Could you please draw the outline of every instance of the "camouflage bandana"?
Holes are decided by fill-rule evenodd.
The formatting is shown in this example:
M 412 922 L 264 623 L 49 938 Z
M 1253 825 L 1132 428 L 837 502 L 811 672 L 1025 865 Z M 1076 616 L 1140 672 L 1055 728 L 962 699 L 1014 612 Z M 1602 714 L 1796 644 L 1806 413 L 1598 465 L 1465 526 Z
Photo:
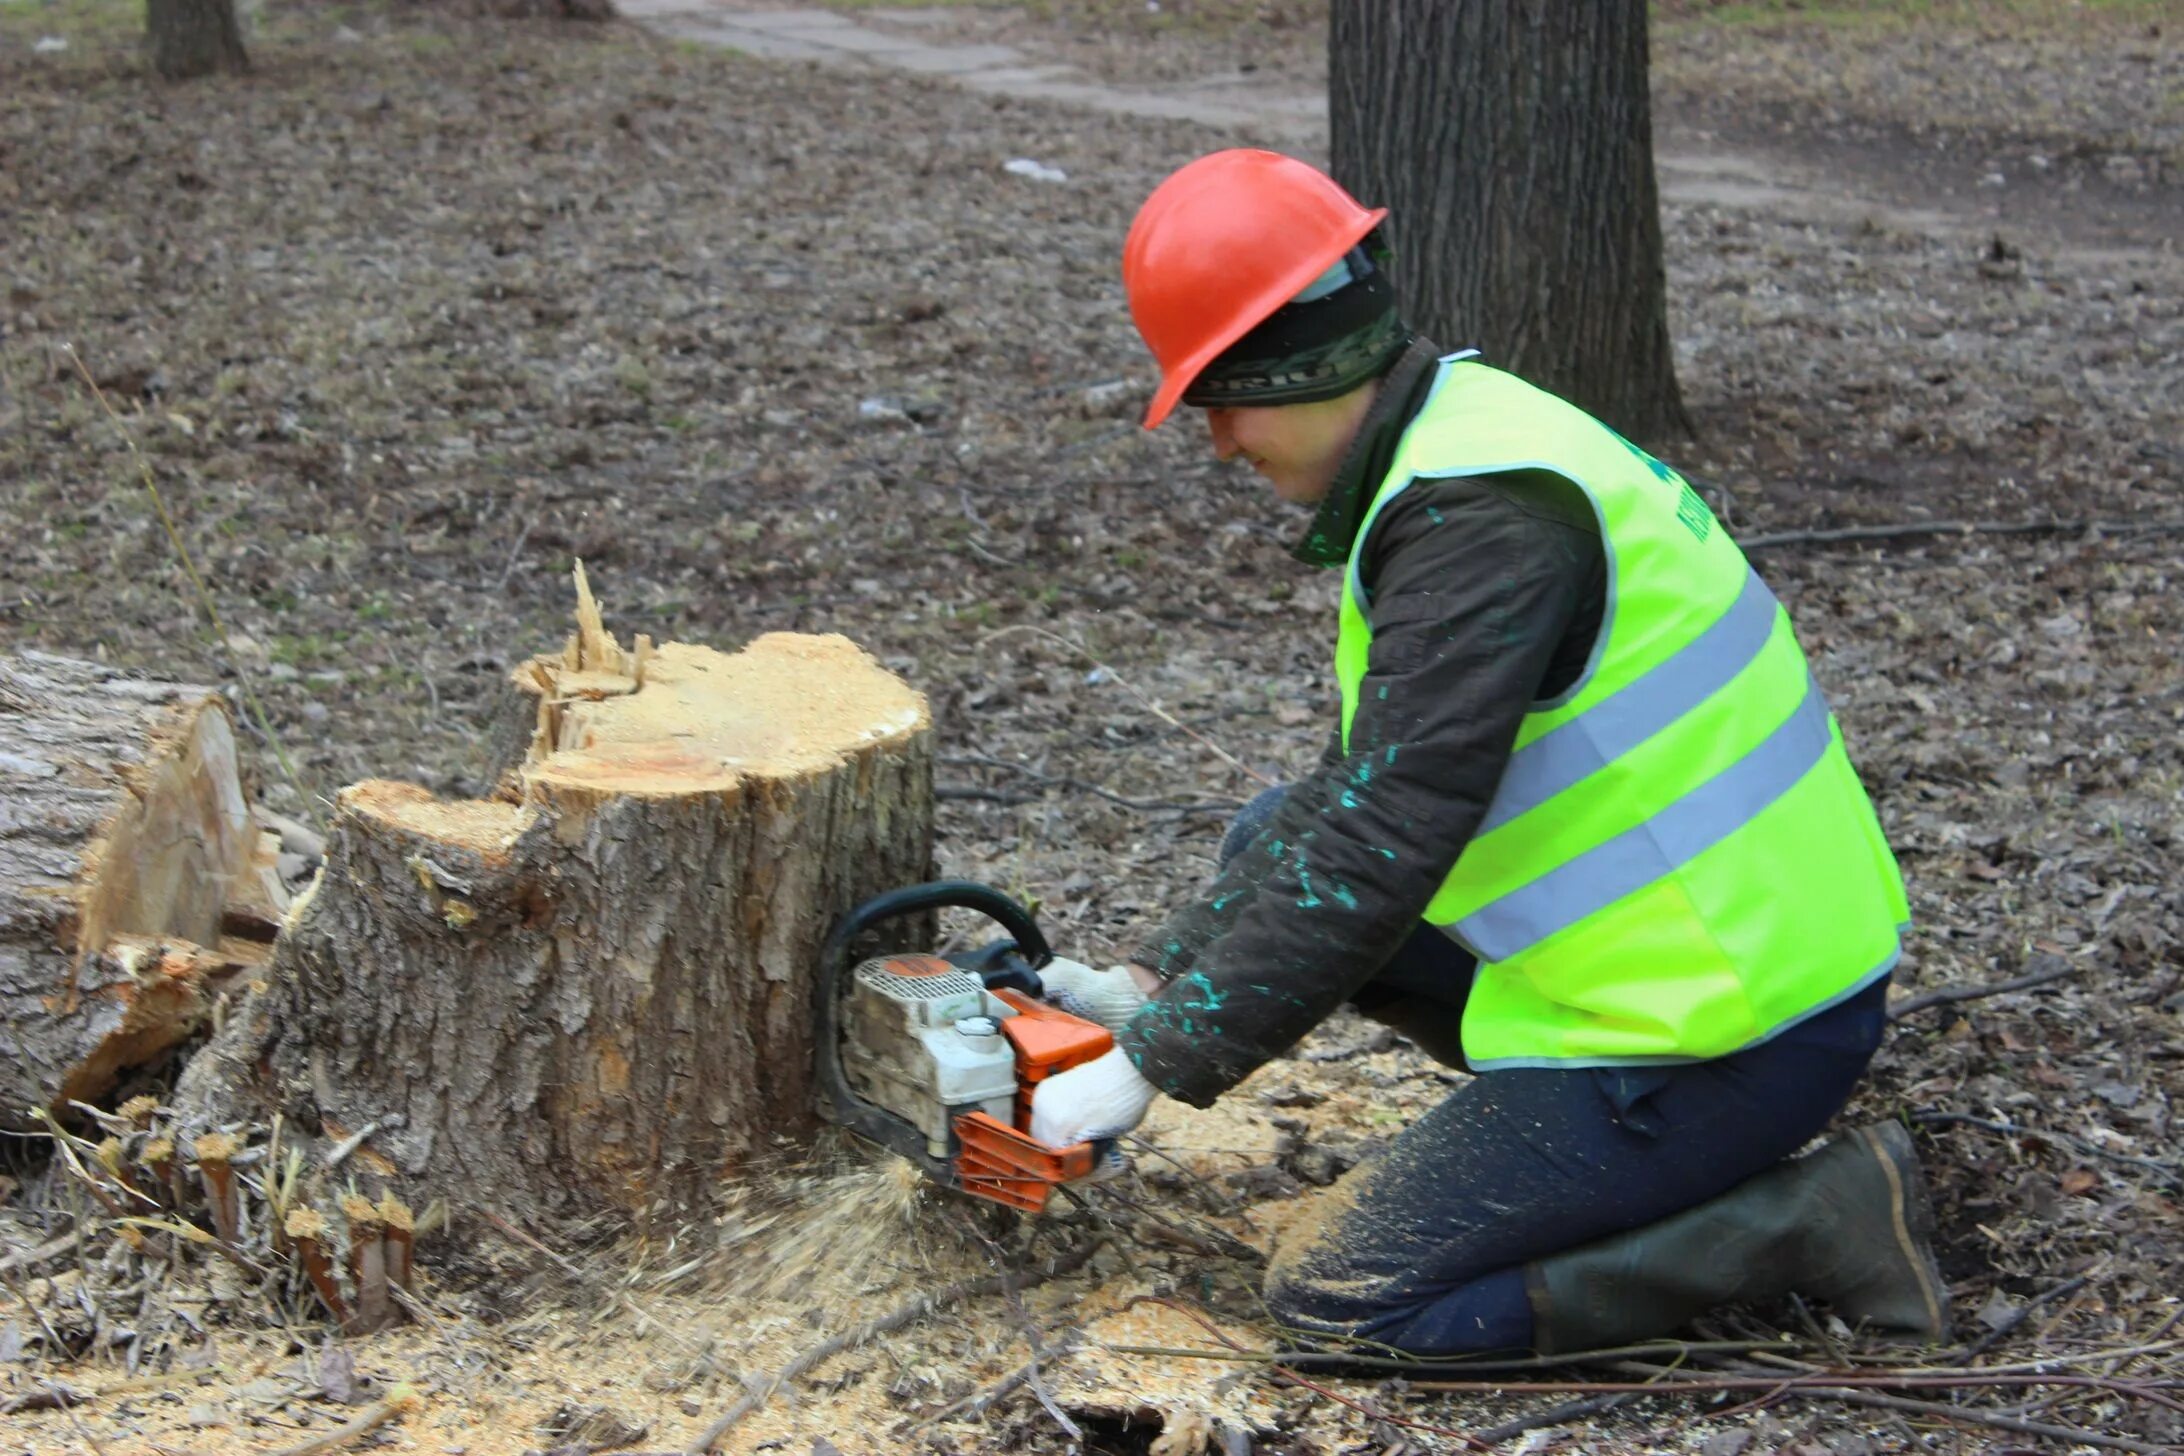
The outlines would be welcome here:
M 1181 395 L 1181 403 L 1201 408 L 1240 405 L 1266 406 L 1312 402 L 1338 397 L 1384 372 L 1413 337 L 1397 313 L 1394 288 L 1367 248 L 1351 253 L 1354 281 L 1319 299 L 1285 304 L 1208 364 Z
M 1254 360 L 1219 359 L 1202 373 L 1180 397 L 1183 404 L 1199 407 L 1304 403 L 1339 397 L 1382 372 L 1386 364 L 1401 354 L 1411 338 L 1410 331 L 1392 311 L 1350 335 L 1282 357 Z

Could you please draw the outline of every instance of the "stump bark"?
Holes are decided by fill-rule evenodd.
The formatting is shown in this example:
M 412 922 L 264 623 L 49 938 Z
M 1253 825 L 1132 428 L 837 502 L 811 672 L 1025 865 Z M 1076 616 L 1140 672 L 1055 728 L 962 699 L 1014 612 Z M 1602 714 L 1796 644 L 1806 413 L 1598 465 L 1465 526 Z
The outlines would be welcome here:
M 201 1028 L 217 991 L 237 974 L 264 965 L 284 898 L 273 872 L 276 842 L 252 820 L 225 702 L 208 688 L 138 679 L 93 663 L 28 652 L 0 661 L 0 1125 L 17 1130 L 36 1125 L 29 1109 L 97 1099 L 127 1070 L 157 1057 Z
M 580 578 L 579 630 L 564 653 L 531 659 L 512 673 L 509 701 L 528 717 L 529 745 L 493 800 L 444 802 L 413 786 L 373 780 L 341 792 L 320 880 L 292 910 L 267 981 L 187 1070 L 177 1095 L 186 1116 L 203 1123 L 278 1109 L 334 1141 L 366 1132 L 371 1167 L 406 1184 L 412 1202 L 442 1196 L 534 1224 L 601 1215 L 681 1217 L 711 1209 L 721 1177 L 756 1152 L 814 1130 L 810 1007 L 820 946 L 836 918 L 857 901 L 931 873 L 931 731 L 924 700 L 844 637 L 768 634 L 734 656 L 678 643 L 625 651 L 602 630 Z

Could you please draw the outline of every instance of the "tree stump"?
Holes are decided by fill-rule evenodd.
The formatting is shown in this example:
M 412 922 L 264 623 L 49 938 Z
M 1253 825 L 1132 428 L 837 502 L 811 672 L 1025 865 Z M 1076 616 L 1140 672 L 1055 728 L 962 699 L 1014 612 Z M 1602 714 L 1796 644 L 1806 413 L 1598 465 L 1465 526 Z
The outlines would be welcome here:
M 871 894 L 930 877 L 932 734 L 923 699 L 843 637 L 767 634 L 736 655 L 638 638 L 632 653 L 605 634 L 579 574 L 579 630 L 564 653 L 532 659 L 513 671 L 511 699 L 529 713 L 530 745 L 493 800 L 445 802 L 414 786 L 371 780 L 341 792 L 321 877 L 290 913 L 267 983 L 187 1070 L 177 1095 L 186 1116 L 201 1123 L 280 1109 L 334 1141 L 365 1132 L 379 1172 L 406 1181 L 412 1202 L 441 1195 L 529 1222 L 607 1215 L 680 1217 L 712 1208 L 721 1177 L 754 1152 L 813 1131 L 812 998 L 821 943 L 843 911 Z
M 98 1098 L 125 1069 L 146 1063 L 200 1029 L 217 989 L 240 971 L 264 964 L 283 897 L 272 870 L 275 845 L 251 819 L 225 701 L 207 688 L 137 679 L 95 663 L 26 652 L 0 663 L 0 1126 L 19 1130 L 35 1124 L 29 1109 Z

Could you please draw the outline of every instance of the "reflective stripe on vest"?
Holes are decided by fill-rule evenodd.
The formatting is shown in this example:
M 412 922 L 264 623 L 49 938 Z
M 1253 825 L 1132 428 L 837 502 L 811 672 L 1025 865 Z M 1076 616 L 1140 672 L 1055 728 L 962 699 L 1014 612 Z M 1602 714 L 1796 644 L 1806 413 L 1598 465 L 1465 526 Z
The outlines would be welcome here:
M 1356 535 L 1342 597 L 1336 660 L 1345 750 L 1359 756 L 1359 784 L 1396 770 L 1400 745 L 1356 744 L 1351 735 L 1370 666 L 1372 636 L 1361 564 L 1378 514 L 1416 479 L 1533 473 L 1557 476 L 1581 490 L 1592 508 L 1605 551 L 1609 590 L 1598 635 L 1580 678 L 1556 698 L 1530 705 L 1507 767 L 1477 830 L 1424 915 L 1480 957 L 1462 1028 L 1466 1056 L 1475 1068 L 1677 1062 L 1727 1055 L 1853 994 L 1894 965 L 1908 913 L 1897 868 L 1784 611 L 1683 478 L 1573 407 L 1502 372 L 1449 358 L 1406 433 Z
M 1755 572 L 1749 572 L 1739 597 L 1716 623 L 1670 658 L 1583 715 L 1549 730 L 1514 753 L 1478 833 L 1489 833 L 1563 791 L 1650 738 L 1693 709 L 1748 667 L 1771 637 L 1780 605 Z
M 1829 710 L 1817 685 L 1808 679 L 1808 693 L 1786 720 L 1748 754 L 1644 822 L 1562 864 L 1458 921 L 1452 929 L 1482 960 L 1505 961 L 1681 867 L 1727 837 L 1776 800 L 1814 768 L 1831 743 Z

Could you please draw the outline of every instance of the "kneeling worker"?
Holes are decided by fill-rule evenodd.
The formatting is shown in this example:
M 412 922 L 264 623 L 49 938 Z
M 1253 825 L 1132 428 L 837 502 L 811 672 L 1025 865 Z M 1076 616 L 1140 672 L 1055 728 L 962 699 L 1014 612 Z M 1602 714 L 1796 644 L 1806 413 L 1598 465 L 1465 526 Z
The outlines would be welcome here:
M 1865 1328 L 1940 1340 L 1948 1329 L 1921 1178 L 1901 1127 L 1865 1127 L 1787 1162 L 1843 1106 L 1883 1034 L 1886 988 L 1909 914 L 1896 865 L 1784 611 L 1698 496 L 1676 473 L 1578 409 L 1466 354 L 1441 355 L 1401 323 L 1369 211 L 1313 167 L 1267 152 L 1232 149 L 1187 164 L 1152 192 L 1129 231 L 1122 264 L 1133 318 L 1163 372 L 1146 426 L 1182 403 L 1203 409 L 1217 456 L 1248 461 L 1281 497 L 1316 509 L 1296 555 L 1345 572 L 1334 651 L 1341 721 L 1316 771 L 1240 814 L 1213 885 L 1112 972 L 1057 963 L 1049 989 L 1116 1029 L 1116 1050 L 1039 1088 L 1033 1132 L 1058 1144 L 1135 1127 L 1156 1094 L 1204 1107 L 1348 1002 L 1473 1076 L 1356 1171 L 1322 1227 L 1277 1253 L 1265 1293 L 1277 1320 L 1333 1343 L 1360 1338 L 1426 1356 L 1498 1349 L 1580 1350 L 1661 1334 L 1712 1305 L 1800 1292 Z

